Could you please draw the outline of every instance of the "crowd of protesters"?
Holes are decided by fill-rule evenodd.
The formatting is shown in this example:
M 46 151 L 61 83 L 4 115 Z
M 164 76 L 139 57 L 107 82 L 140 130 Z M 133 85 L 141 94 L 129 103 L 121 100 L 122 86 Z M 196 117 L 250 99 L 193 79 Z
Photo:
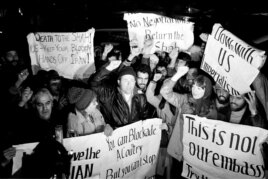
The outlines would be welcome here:
M 149 55 L 147 48 L 140 52 L 132 50 L 125 60 L 120 49 L 110 44 L 106 44 L 103 48 L 103 53 L 101 57 L 95 59 L 96 71 L 85 81 L 67 79 L 61 76 L 54 70 L 47 71 L 40 69 L 37 74 L 33 75 L 27 62 L 21 57 L 16 48 L 9 46 L 2 51 L 0 68 L 1 88 L 1 132 L 0 137 L 1 141 L 0 150 L 0 177 L 11 177 L 12 160 L 16 152 L 12 145 L 33 142 L 40 142 L 33 155 L 25 160 L 26 165 L 20 175 L 24 177 L 35 177 L 40 178 L 41 171 L 36 168 L 35 173 L 28 174 L 26 170 L 33 166 L 39 160 L 38 155 L 42 156 L 42 160 L 46 160 L 42 166 L 52 166 L 57 162 L 62 164 L 42 173 L 43 178 L 56 174 L 55 168 L 61 168 L 58 170 L 68 175 L 68 167 L 70 163 L 70 158 L 61 144 L 54 141 L 55 135 L 55 127 L 59 125 L 63 127 L 63 138 L 85 135 L 102 132 L 107 136 L 111 135 L 115 129 L 137 121 L 152 118 L 161 118 L 163 122 L 160 155 L 164 155 L 166 164 L 163 172 L 156 171 L 159 178 L 179 178 L 178 167 L 182 167 L 182 143 L 177 139 L 178 145 L 181 150 L 177 151 L 179 161 L 171 157 L 165 152 L 172 134 L 176 131 L 182 139 L 183 114 L 192 114 L 211 119 L 240 124 L 254 126 L 267 129 L 268 95 L 267 97 L 268 87 L 267 79 L 261 72 L 252 84 L 252 92 L 238 96 L 233 96 L 214 82 L 212 78 L 200 69 L 201 55 L 198 60 L 192 58 L 190 53 L 174 49 L 169 53 L 159 51 Z M 55 150 L 50 149 L 47 154 L 64 156 L 58 161 L 45 159 L 42 148 L 46 145 L 51 145 Z

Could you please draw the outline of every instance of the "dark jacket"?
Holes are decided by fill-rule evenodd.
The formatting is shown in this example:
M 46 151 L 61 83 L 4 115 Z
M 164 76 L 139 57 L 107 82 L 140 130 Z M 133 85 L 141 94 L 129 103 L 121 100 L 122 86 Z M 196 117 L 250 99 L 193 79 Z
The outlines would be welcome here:
M 266 120 L 264 115 L 262 113 L 261 115 L 259 110 L 258 112 L 255 116 L 251 116 L 250 110 L 247 106 L 246 109 L 242 117 L 241 116 L 241 121 L 238 123 L 244 125 L 259 127 L 262 128 L 267 129 L 268 125 L 267 120 Z M 224 117 L 219 120 L 222 120 L 228 122 L 230 121 L 231 113 L 230 105 L 225 108 L 225 115 Z M 218 114 L 220 117 L 219 113 Z
M 95 73 L 89 82 L 93 90 L 97 93 L 99 101 L 101 111 L 104 117 L 106 123 L 110 124 L 114 128 L 123 126 L 141 120 L 147 119 L 148 110 L 147 109 L 147 102 L 145 94 L 141 94 L 133 93 L 132 101 L 131 112 L 128 105 L 124 99 L 120 91 L 117 87 L 117 82 L 114 77 L 110 76 L 111 72 L 107 70 L 104 65 L 104 67 L 100 69 L 97 73 Z M 121 66 L 119 69 L 123 67 Z

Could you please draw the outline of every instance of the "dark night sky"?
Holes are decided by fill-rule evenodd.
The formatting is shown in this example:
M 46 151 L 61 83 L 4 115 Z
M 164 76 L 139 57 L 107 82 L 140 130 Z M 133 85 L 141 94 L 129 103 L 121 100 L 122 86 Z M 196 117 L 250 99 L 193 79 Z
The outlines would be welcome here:
M 95 0 L 97 1 L 83 0 L 68 1 L 64 0 L 28 0 L 24 1 L 16 0 L 2 0 L 0 3 L 0 11 L 5 12 L 5 16 L 0 16 L 0 31 L 10 34 L 18 34 L 24 36 L 30 32 L 39 31 L 59 32 L 84 31 L 92 27 L 96 29 L 103 28 L 126 28 L 126 23 L 123 19 L 123 12 L 153 12 L 176 18 L 180 18 L 185 15 L 192 17 L 191 20 L 195 22 L 195 28 L 198 33 L 204 31 L 209 33 L 214 23 L 221 23 L 224 27 L 249 43 L 258 38 L 268 34 L 268 7 L 264 5 L 265 0 L 246 1 L 244 0 L 225 0 L 223 1 L 209 0 L 123 0 L 111 1 L 113 0 Z M 190 6 L 192 11 L 186 11 Z M 17 11 L 20 8 L 22 15 Z

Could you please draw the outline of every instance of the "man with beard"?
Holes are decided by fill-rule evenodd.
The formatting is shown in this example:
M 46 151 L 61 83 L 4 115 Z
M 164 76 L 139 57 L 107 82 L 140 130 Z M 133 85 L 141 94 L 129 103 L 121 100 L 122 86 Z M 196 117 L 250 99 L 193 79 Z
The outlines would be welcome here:
M 137 77 L 136 76 L 136 81 L 137 93 L 140 94 L 145 94 L 150 80 L 151 72 L 149 65 L 141 64 L 137 67 L 136 71 Z M 155 107 L 149 103 L 147 102 L 147 107 L 148 115 L 147 113 L 148 118 L 152 118 L 157 117 L 157 113 Z
M 216 97 L 215 104 L 216 102 L 216 107 L 218 111 L 218 119 L 223 121 L 240 124 L 254 126 L 263 128 L 267 129 L 267 123 L 261 112 L 260 108 L 258 107 L 258 103 L 257 99 L 255 95 L 255 91 L 250 92 L 242 95 L 234 96 L 229 94 L 226 90 L 222 88 L 218 85 L 216 85 L 214 89 L 215 89 Z
M 234 123 L 247 125 L 259 127 L 266 129 L 267 129 L 267 123 L 265 119 L 260 113 L 261 112 L 257 109 L 258 105 L 255 93 L 255 91 L 251 91 L 251 92 L 242 95 L 234 96 L 230 96 L 230 110 L 231 110 L 229 118 L 229 122 Z
M 138 89 L 138 93 L 140 93 L 144 94 L 146 91 L 150 77 L 151 73 L 150 71 L 150 67 L 148 65 L 142 64 L 136 69 L 137 78 L 136 85 Z
M 226 114 L 230 111 L 230 107 L 229 103 L 230 95 L 228 91 L 227 91 L 217 84 L 215 84 L 214 89 L 214 91 L 216 95 L 215 101 L 217 112 L 218 110 L 218 120 L 227 121 L 227 119 Z

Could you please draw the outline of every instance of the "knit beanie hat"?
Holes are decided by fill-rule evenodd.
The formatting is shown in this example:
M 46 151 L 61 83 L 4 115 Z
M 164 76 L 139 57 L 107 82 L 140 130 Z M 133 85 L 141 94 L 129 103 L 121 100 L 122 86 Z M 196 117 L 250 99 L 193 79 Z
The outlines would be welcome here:
M 128 66 L 127 66 L 123 68 L 119 73 L 118 79 L 125 75 L 130 75 L 134 76 L 135 79 L 136 77 L 136 73 L 132 67 Z
M 49 70 L 47 74 L 48 74 L 49 81 L 50 80 L 56 80 L 61 79 L 60 75 L 59 74 L 56 70 Z
M 95 92 L 89 89 L 86 89 L 78 87 L 73 87 L 69 89 L 68 93 L 68 97 L 69 101 L 71 104 L 75 104 L 75 106 L 78 110 L 82 110 L 86 109 L 93 99 L 97 96 Z

